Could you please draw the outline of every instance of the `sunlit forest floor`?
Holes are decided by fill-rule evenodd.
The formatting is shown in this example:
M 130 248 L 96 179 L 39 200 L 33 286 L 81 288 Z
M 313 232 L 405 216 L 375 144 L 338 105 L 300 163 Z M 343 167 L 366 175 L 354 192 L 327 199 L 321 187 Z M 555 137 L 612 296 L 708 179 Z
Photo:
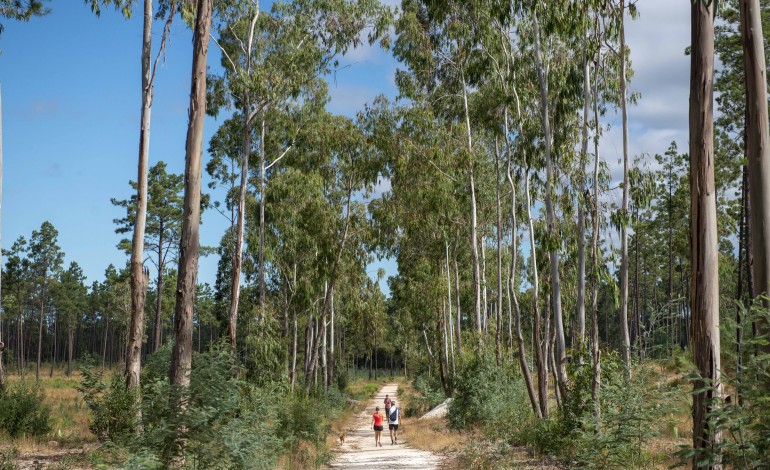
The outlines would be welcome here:
M 450 470 L 464 470 L 510 468 L 569 468 L 550 456 L 538 453 L 530 447 L 512 445 L 480 428 L 458 431 L 452 429 L 447 418 L 419 419 L 430 407 L 428 399 L 414 387 L 414 382 L 398 376 L 392 378 L 388 375 L 370 381 L 365 374 L 352 379 L 348 385 L 349 409 L 332 422 L 325 440 L 328 449 L 339 447 L 339 435 L 351 426 L 357 414 L 364 410 L 368 402 L 386 382 L 396 382 L 404 410 L 403 429 L 412 447 L 441 455 L 443 468 Z M 106 455 L 116 450 L 100 443 L 89 429 L 89 411 L 77 389 L 81 379 L 81 373 L 75 370 L 69 378 L 65 375 L 66 368 L 57 367 L 49 378 L 50 365 L 44 365 L 41 370 L 40 388 L 51 411 L 51 430 L 45 436 L 10 438 L 0 431 L 0 470 L 48 468 L 61 469 L 87 469 L 107 460 Z M 691 440 L 691 422 L 689 398 L 690 385 L 675 360 L 648 362 L 653 373 L 646 379 L 673 392 L 663 418 L 651 423 L 639 423 L 651 430 L 654 436 L 644 447 L 646 468 L 668 468 L 677 463 L 676 451 Z M 22 380 L 16 370 L 11 369 L 6 377 L 10 386 Z M 35 383 L 34 364 L 25 374 L 24 382 L 32 387 Z M 288 468 L 288 462 L 294 459 L 289 456 L 278 461 L 278 468 Z M 106 370 L 103 376 L 107 377 L 118 370 Z M 303 448 L 301 452 L 312 453 L 315 449 Z M 556 410 L 556 402 L 553 396 L 552 410 Z

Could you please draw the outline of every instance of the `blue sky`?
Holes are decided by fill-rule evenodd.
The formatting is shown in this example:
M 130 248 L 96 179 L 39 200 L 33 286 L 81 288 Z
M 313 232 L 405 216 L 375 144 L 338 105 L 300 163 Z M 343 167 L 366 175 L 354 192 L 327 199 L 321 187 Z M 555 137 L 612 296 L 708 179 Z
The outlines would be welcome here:
M 51 15 L 24 23 L 5 21 L 0 43 L 0 79 L 3 101 L 3 246 L 7 249 L 18 236 L 27 237 L 47 219 L 59 230 L 59 243 L 66 255 L 65 262 L 78 261 L 90 282 L 102 279 L 107 264 L 123 265 L 127 257 L 115 247 L 121 237 L 115 234 L 112 220 L 124 214 L 110 203 L 110 198 L 126 199 L 131 195 L 128 179 L 136 179 L 140 109 L 140 59 L 142 28 L 140 10 L 128 21 L 115 11 L 105 10 L 98 19 L 82 1 L 51 1 Z M 157 74 L 152 115 L 150 164 L 165 160 L 172 172 L 183 173 L 192 46 L 191 33 L 176 17 L 165 62 Z M 330 111 L 350 116 L 380 93 L 395 97 L 395 60 L 386 52 L 367 46 L 350 51 L 340 62 L 344 67 L 330 84 Z M 216 246 L 228 222 L 214 210 L 204 213 L 200 243 Z M 213 255 L 200 261 L 199 281 L 214 283 L 217 260 Z M 220 114 L 218 121 L 208 117 L 204 131 L 206 144 L 225 116 Z M 211 42 L 208 62 L 211 72 L 219 69 L 220 52 Z M 395 273 L 395 264 L 386 260 L 369 267 L 372 277 L 382 264 L 390 275 Z M 158 45 L 162 25 L 154 24 L 154 47 Z

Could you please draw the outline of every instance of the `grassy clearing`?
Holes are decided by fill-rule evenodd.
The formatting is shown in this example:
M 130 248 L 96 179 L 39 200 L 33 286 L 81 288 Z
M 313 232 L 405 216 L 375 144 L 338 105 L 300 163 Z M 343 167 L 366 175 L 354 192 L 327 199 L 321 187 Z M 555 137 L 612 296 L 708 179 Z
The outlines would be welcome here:
M 51 443 L 52 447 L 76 447 L 95 442 L 96 438 L 88 429 L 89 419 L 88 410 L 76 388 L 80 382 L 80 373 L 75 370 L 70 377 L 66 376 L 65 369 L 55 369 L 53 377 L 49 377 L 50 366 L 42 366 L 45 373 L 41 375 L 39 386 L 44 395 L 44 403 L 49 406 L 51 413 L 51 431 L 48 435 L 35 438 L 26 437 L 17 439 L 11 439 L 0 431 L 0 442 L 4 445 L 13 445 L 22 451 Z M 27 373 L 24 378 L 25 383 L 31 386 L 35 385 L 34 371 L 32 374 Z M 23 379 L 17 375 L 7 375 L 9 385 L 17 383 Z

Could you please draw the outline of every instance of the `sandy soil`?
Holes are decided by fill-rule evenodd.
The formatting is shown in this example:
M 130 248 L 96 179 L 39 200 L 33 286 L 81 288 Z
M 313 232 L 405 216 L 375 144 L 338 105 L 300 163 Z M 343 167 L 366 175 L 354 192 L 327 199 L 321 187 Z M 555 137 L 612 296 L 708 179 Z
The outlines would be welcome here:
M 398 403 L 397 390 L 397 384 L 391 383 L 384 386 L 367 406 L 356 418 L 352 425 L 346 431 L 346 437 L 345 444 L 338 446 L 336 460 L 328 467 L 334 469 L 416 469 L 425 470 L 438 469 L 441 459 L 438 455 L 428 452 L 415 449 L 409 446 L 409 431 L 408 426 L 399 428 L 398 445 L 391 445 L 389 433 L 386 425 L 381 440 L 383 447 L 375 447 L 374 432 L 371 427 L 372 415 L 375 406 L 383 407 L 383 402 L 386 393 Z

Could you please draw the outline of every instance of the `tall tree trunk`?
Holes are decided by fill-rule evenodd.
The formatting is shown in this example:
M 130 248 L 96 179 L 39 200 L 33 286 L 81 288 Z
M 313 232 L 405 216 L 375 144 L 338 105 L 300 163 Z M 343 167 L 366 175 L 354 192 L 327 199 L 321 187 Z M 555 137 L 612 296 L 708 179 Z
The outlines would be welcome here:
M 103 325 L 102 348 L 102 371 L 104 371 L 106 366 L 107 349 L 107 345 L 109 328 L 109 318 L 105 316 L 104 318 Z
M 751 202 L 749 214 L 752 232 L 753 276 L 758 295 L 767 294 L 770 290 L 770 127 L 768 120 L 767 85 L 764 39 L 760 6 L 759 0 L 740 0 L 741 32 L 743 42 L 747 108 L 746 145 L 748 160 L 748 177 L 751 182 L 749 196 Z M 766 334 L 770 329 L 766 321 L 760 321 L 757 325 L 759 334 Z M 770 352 L 770 346 L 761 346 L 762 351 Z M 769 305 L 766 299 L 763 304 Z
M 292 342 L 291 359 L 290 378 L 291 390 L 293 393 L 294 390 L 296 379 L 297 346 L 297 339 L 298 334 L 297 327 L 297 317 L 296 308 L 293 309 L 292 332 L 293 339 Z
M 174 387 L 188 388 L 190 381 L 193 317 L 198 262 L 201 188 L 201 165 L 204 121 L 206 106 L 206 66 L 209 40 L 212 18 L 212 0 L 198 0 L 193 42 L 193 59 L 188 128 L 186 142 L 185 171 L 185 186 L 182 231 L 179 249 L 178 279 L 177 283 L 174 328 L 175 333 L 170 366 L 170 384 Z M 180 412 L 186 410 L 186 403 L 181 402 L 177 405 Z
M 628 234 L 629 212 L 628 208 L 629 190 L 629 148 L 626 79 L 626 55 L 625 32 L 625 0 L 620 0 L 620 87 L 622 119 L 623 145 L 623 181 L 622 210 L 623 220 L 620 227 L 621 233 L 620 296 L 620 317 L 621 349 L 626 369 L 626 376 L 630 378 L 630 341 L 628 323 L 628 276 L 629 265 L 628 252 Z
M 599 144 L 600 128 L 598 104 L 598 88 L 600 60 L 598 56 L 595 62 L 595 70 L 593 86 L 593 108 L 595 133 L 594 140 L 593 198 L 592 211 L 592 235 L 591 256 L 592 268 L 591 281 L 592 285 L 591 316 L 591 343 L 593 370 L 593 375 L 591 392 L 596 422 L 599 423 L 601 418 L 600 397 L 601 373 L 601 360 L 599 342 L 598 293 L 599 287 L 599 261 L 598 244 L 600 217 L 599 182 L 599 169 L 600 161 Z
M 50 368 L 49 377 L 53 377 L 54 369 L 56 364 L 57 342 L 58 316 L 59 318 L 58 309 L 54 314 L 53 337 L 53 341 L 51 349 L 51 366 Z
M 468 159 L 468 171 L 471 211 L 471 225 L 470 230 L 471 252 L 473 275 L 474 301 L 474 316 L 476 324 L 476 331 L 478 335 L 478 350 L 481 351 L 482 339 L 482 324 L 481 313 L 482 309 L 481 300 L 481 279 L 477 229 L 478 225 L 477 218 L 477 207 L 474 175 L 473 168 L 473 145 L 467 98 L 467 88 L 463 75 L 463 97 L 464 113 L 466 128 Z
M 244 90 L 242 112 L 243 123 L 241 153 L 241 177 L 239 191 L 236 243 L 232 261 L 231 295 L 228 319 L 228 326 L 227 331 L 231 352 L 236 353 L 237 349 L 237 324 L 242 257 L 244 233 L 246 196 L 248 179 L 249 157 L 251 150 L 250 95 L 248 85 Z M 245 76 L 249 77 L 251 73 L 251 55 L 254 32 L 259 13 L 259 4 L 255 2 L 257 10 L 251 21 L 247 46 Z
M 39 383 L 40 379 L 40 371 L 42 356 L 42 344 L 43 334 L 44 312 L 44 300 L 41 299 L 40 307 L 39 320 L 38 343 L 38 347 L 36 369 L 36 383 Z M 45 293 L 43 291 L 43 298 L 45 297 Z
M 451 279 L 449 257 L 449 242 L 447 238 L 445 241 L 446 268 L 447 284 L 447 304 L 448 312 L 449 334 L 449 340 L 451 352 L 452 364 L 452 374 L 456 375 L 455 362 L 454 337 L 454 321 L 452 311 L 452 307 L 453 299 L 452 301 Z
M 259 278 L 259 297 L 260 321 L 264 321 L 265 311 L 265 292 L 264 265 L 265 211 L 266 198 L 265 191 L 265 176 L 266 166 L 265 144 L 266 124 L 264 116 L 261 122 L 260 157 L 260 181 L 259 230 L 258 276 Z
M 715 179 L 714 170 L 713 135 L 714 13 L 714 4 L 696 0 L 692 5 L 692 42 L 689 123 L 690 133 L 691 236 L 691 303 L 693 334 L 693 356 L 701 378 L 694 383 L 694 389 L 700 391 L 693 394 L 693 444 L 697 452 L 716 453 L 716 460 L 706 465 L 698 465 L 698 455 L 693 458 L 693 468 L 722 469 L 718 451 L 721 440 L 721 431 L 714 427 L 713 419 L 708 417 L 722 396 L 720 369 L 719 291 Z
M 453 266 L 455 282 L 456 319 L 456 338 L 458 351 L 462 351 L 461 344 L 461 331 L 462 319 L 461 308 L 460 285 L 459 271 L 457 259 L 457 240 L 453 250 Z
M 582 347 L 585 341 L 585 208 L 584 194 L 585 190 L 585 167 L 588 157 L 588 132 L 590 120 L 589 116 L 590 100 L 590 72 L 587 52 L 588 46 L 588 28 L 586 28 L 583 47 L 583 94 L 584 102 L 581 157 L 579 171 L 579 194 L 577 199 L 578 209 L 578 260 L 576 314 L 576 319 L 578 346 Z
M 538 379 L 538 391 L 540 410 L 540 415 L 544 418 L 548 417 L 547 365 L 545 360 L 544 345 L 542 338 L 541 321 L 541 312 L 539 306 L 539 276 L 537 266 L 537 253 L 531 208 L 530 187 L 530 175 L 528 169 L 525 178 L 525 188 L 528 222 L 528 226 L 530 249 L 530 264 L 532 272 L 532 299 L 534 315 L 534 322 L 533 326 L 534 334 L 534 347 Z
M 321 326 L 321 332 L 322 336 L 321 345 L 321 367 L 323 382 L 324 393 L 328 394 L 328 387 L 329 383 L 328 378 L 327 355 L 327 347 L 328 343 L 327 339 L 328 323 L 326 319 L 326 314 L 323 315 Z M 325 282 L 325 297 L 329 297 L 329 289 L 327 284 Z
M 158 257 L 157 265 L 158 265 L 156 301 L 156 306 L 153 333 L 153 347 L 152 352 L 156 352 L 161 348 L 162 342 L 162 304 L 164 284 L 164 277 L 163 273 L 164 263 L 163 249 L 164 243 L 164 222 L 161 220 L 159 228 Z
M 484 335 L 486 335 L 488 330 L 488 322 L 489 318 L 487 292 L 486 271 L 485 236 L 482 232 L 479 243 L 481 250 L 481 279 L 482 301 L 482 330 Z
M 517 296 L 516 271 L 518 248 L 517 244 L 516 187 L 512 175 L 513 157 L 509 145 L 508 112 L 507 107 L 504 111 L 504 119 L 506 135 L 507 170 L 506 175 L 512 194 L 510 219 L 511 223 L 511 261 L 507 287 L 510 300 L 508 304 L 509 320 L 513 308 L 515 321 L 515 331 L 517 343 L 519 364 L 525 383 L 532 408 L 536 416 L 542 419 L 542 413 L 538 404 L 526 356 L 526 350 L 521 328 L 521 314 Z M 500 222 L 497 228 L 501 228 Z M 502 291 L 499 296 L 502 297 Z
M 747 196 L 746 192 L 747 168 L 744 164 L 742 168 L 741 193 L 741 205 L 739 221 L 738 256 L 738 277 L 736 289 L 736 367 L 739 378 L 743 368 L 742 337 L 743 335 L 742 312 L 741 303 L 743 300 L 743 265 L 744 259 L 745 229 L 745 222 L 747 215 L 745 211 L 745 204 Z M 738 395 L 738 401 L 740 404 L 740 396 Z M 739 391 L 736 390 L 736 396 Z
M 548 86 L 541 55 L 539 28 L 537 17 L 533 15 L 533 21 L 535 40 L 535 48 L 540 91 L 542 120 L 545 142 L 546 176 L 545 204 L 549 237 L 556 237 L 555 215 L 553 206 L 552 195 L 555 178 L 552 159 L 552 133 L 549 120 L 549 110 L 547 92 Z M 566 349 L 561 301 L 559 265 L 559 250 L 554 246 L 549 250 L 551 282 L 551 296 L 553 304 L 555 336 L 555 357 L 557 369 L 556 374 L 562 397 L 566 397 L 567 385 L 566 362 Z M 552 239 L 552 243 L 558 243 Z
M 330 334 L 329 347 L 329 357 L 327 377 L 327 382 L 330 386 L 334 382 L 335 372 L 335 320 L 334 297 L 334 289 L 332 286 L 329 291 L 330 305 L 330 326 L 329 330 Z
M 502 334 L 502 301 L 503 297 L 502 282 L 502 227 L 500 177 L 500 158 L 499 151 L 497 151 L 495 160 L 496 168 L 496 201 L 497 231 L 497 286 L 495 348 L 497 364 L 500 365 L 500 353 Z M 496 138 L 495 143 L 497 149 L 498 143 Z M 515 225 L 513 231 L 515 232 Z
M 141 368 L 141 352 L 144 333 L 144 314 L 146 295 L 146 289 L 144 269 L 144 244 L 147 209 L 149 146 L 152 96 L 153 92 L 151 77 L 150 58 L 151 54 L 153 13 L 152 8 L 152 0 L 144 0 L 144 9 L 141 63 L 142 75 L 142 105 L 140 129 L 137 187 L 137 211 L 134 226 L 130 264 L 131 274 L 131 315 L 129 327 L 129 339 L 125 371 L 126 388 L 131 389 L 139 387 Z M 71 367 L 68 363 L 68 375 Z

